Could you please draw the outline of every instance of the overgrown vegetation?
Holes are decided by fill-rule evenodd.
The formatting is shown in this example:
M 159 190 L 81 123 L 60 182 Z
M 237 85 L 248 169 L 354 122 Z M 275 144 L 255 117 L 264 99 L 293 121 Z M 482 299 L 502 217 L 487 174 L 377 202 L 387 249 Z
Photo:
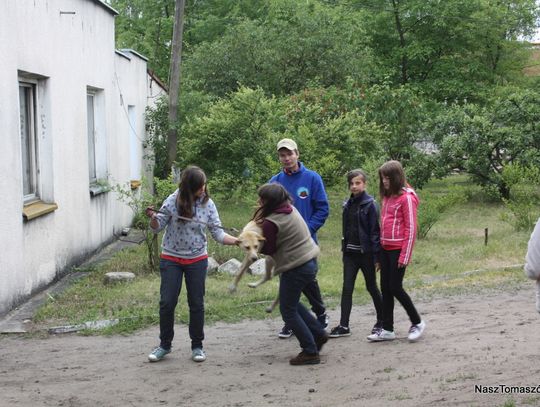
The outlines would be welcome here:
M 507 164 L 540 167 L 540 80 L 522 74 L 531 54 L 527 44 L 519 39 L 531 34 L 540 12 L 534 0 L 514 0 L 507 2 L 476 0 L 427 1 L 423 0 L 355 0 L 344 2 L 321 0 L 294 2 L 287 0 L 186 1 L 180 112 L 178 123 L 168 123 L 164 103 L 147 117 L 156 159 L 155 176 L 166 178 L 171 170 L 165 166 L 166 136 L 170 125 L 180 130 L 176 165 L 198 164 L 207 171 L 214 190 L 235 198 L 249 192 L 278 169 L 273 145 L 282 136 L 298 140 L 302 159 L 322 175 L 328 187 L 334 185 L 352 167 L 366 167 L 392 158 L 404 162 L 411 184 L 419 190 L 428 180 L 450 174 L 456 168 L 467 172 L 478 185 L 508 203 L 513 217 L 519 204 L 512 206 L 519 193 L 512 194 L 502 174 Z M 149 65 L 165 80 L 168 72 L 174 0 L 110 0 L 120 14 L 117 18 L 117 46 L 135 48 L 149 57 Z M 523 227 L 517 216 L 515 227 Z
M 511 225 L 500 218 L 505 209 L 500 203 L 487 200 L 481 189 L 469 183 L 465 176 L 453 176 L 427 184 L 424 190 L 427 195 L 441 197 L 459 187 L 466 201 L 457 203 L 433 224 L 426 238 L 418 240 L 405 284 L 418 297 L 428 298 L 432 296 L 469 293 L 484 289 L 492 289 L 517 285 L 523 281 L 522 269 L 515 265 L 522 264 L 529 233 L 525 231 L 515 231 Z M 146 250 L 140 246 L 116 254 L 108 263 L 94 267 L 91 273 L 54 299 L 50 299 L 36 314 L 37 325 L 50 326 L 85 322 L 90 320 L 121 319 L 121 323 L 102 332 L 107 333 L 127 333 L 158 322 L 159 275 L 144 272 L 146 265 Z M 256 289 L 247 288 L 246 283 L 258 277 L 246 276 L 236 294 L 229 294 L 228 287 L 232 276 L 214 275 L 207 278 L 206 311 L 207 323 L 219 321 L 233 322 L 248 318 L 255 319 L 279 316 L 266 314 L 264 308 L 275 298 L 278 281 L 272 281 Z M 341 234 L 341 203 L 348 195 L 344 178 L 341 185 L 330 190 L 331 215 L 319 234 L 322 251 L 318 278 L 325 301 L 332 308 L 339 307 L 342 282 L 342 270 L 340 246 Z M 247 222 L 254 208 L 255 194 L 243 201 L 225 201 L 218 195 L 214 196 L 224 225 L 239 228 Z M 102 276 L 109 271 L 132 271 L 138 276 L 133 283 L 114 286 L 104 285 Z M 242 253 L 239 248 L 221 246 L 210 240 L 209 253 L 221 261 L 234 257 L 241 259 Z M 363 281 L 358 279 L 354 295 L 354 305 L 370 302 Z M 184 289 L 177 308 L 177 320 L 183 324 L 189 319 Z M 419 217 L 422 217 L 427 204 L 427 197 L 422 200 Z M 370 193 L 376 193 L 378 183 L 372 182 L 368 184 Z M 489 228 L 489 243 L 484 245 L 484 228 Z

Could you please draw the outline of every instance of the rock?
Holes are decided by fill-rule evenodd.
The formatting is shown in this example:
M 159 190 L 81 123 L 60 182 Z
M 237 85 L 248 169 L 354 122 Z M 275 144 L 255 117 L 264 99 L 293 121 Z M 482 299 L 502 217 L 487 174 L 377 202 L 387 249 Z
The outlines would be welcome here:
M 220 273 L 226 273 L 230 275 L 234 275 L 239 271 L 241 264 L 241 262 L 236 259 L 233 258 L 219 266 L 218 271 Z
M 114 284 L 120 282 L 130 282 L 135 279 L 135 274 L 130 272 L 110 272 L 105 274 L 104 281 L 105 284 Z
M 252 274 L 253 275 L 264 275 L 265 273 L 266 268 L 265 264 L 266 262 L 264 258 L 261 258 L 256 261 L 249 267 L 248 272 Z
M 219 267 L 219 264 L 214 258 L 210 257 L 208 259 L 207 275 L 213 274 L 217 272 Z

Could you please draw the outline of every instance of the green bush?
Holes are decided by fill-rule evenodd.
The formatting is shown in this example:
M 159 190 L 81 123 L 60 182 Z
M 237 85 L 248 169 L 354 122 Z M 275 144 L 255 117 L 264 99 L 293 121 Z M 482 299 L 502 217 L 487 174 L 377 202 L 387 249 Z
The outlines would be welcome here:
M 421 204 L 419 205 L 418 216 L 418 239 L 425 239 L 428 233 L 435 224 L 441 219 L 443 214 L 451 208 L 467 201 L 467 195 L 465 191 L 458 187 L 449 189 L 447 193 L 442 194 L 424 193 L 421 196 Z
M 503 198 L 503 202 L 508 210 L 503 216 L 504 220 L 510 222 L 516 230 L 523 230 L 532 229 L 536 222 L 540 213 L 540 168 L 531 166 L 526 167 L 515 164 L 510 164 L 503 169 L 502 178 L 509 190 L 509 199 Z

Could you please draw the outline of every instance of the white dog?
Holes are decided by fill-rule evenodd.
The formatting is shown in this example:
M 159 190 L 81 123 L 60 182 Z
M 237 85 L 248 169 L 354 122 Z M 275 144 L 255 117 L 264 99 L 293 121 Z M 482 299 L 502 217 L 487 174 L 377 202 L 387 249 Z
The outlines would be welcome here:
M 262 233 L 262 229 L 253 221 L 250 221 L 243 229 L 238 238 L 238 244 L 245 252 L 245 256 L 239 271 L 236 274 L 233 282 L 229 287 L 230 292 L 235 292 L 237 288 L 238 283 L 244 274 L 248 269 L 258 258 L 259 253 L 264 243 L 265 239 Z M 247 284 L 249 287 L 254 288 L 270 280 L 273 276 L 274 262 L 271 256 L 265 256 L 265 272 L 262 278 L 256 282 Z M 277 304 L 280 298 L 277 298 L 271 306 L 266 309 L 267 312 L 271 312 Z

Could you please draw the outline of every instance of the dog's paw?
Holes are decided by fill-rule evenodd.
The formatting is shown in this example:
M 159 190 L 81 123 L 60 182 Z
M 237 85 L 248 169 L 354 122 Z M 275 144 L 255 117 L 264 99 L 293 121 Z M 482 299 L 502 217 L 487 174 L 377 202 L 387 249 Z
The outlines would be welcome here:
M 232 293 L 236 292 L 237 287 L 235 286 L 237 285 L 231 284 L 228 288 L 230 293 Z

